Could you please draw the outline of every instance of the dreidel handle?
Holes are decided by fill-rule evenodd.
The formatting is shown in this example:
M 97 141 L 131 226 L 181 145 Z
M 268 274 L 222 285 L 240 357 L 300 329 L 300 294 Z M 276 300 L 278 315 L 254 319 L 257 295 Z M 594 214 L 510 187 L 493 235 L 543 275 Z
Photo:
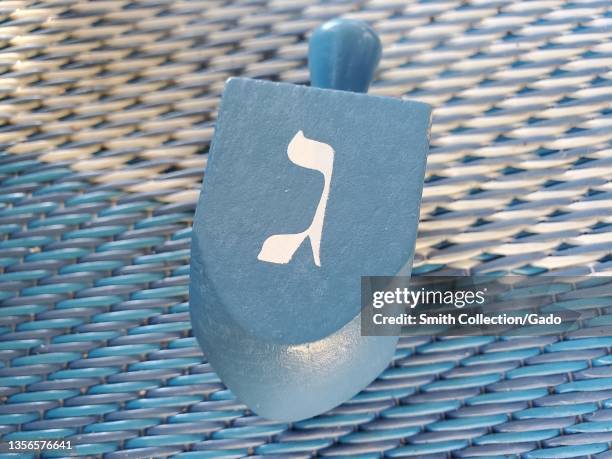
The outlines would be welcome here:
M 381 56 L 381 42 L 376 32 L 365 23 L 361 21 L 346 19 L 334 19 L 323 24 L 314 31 L 309 42 L 309 66 L 311 85 L 315 87 L 366 93 L 373 78 Z

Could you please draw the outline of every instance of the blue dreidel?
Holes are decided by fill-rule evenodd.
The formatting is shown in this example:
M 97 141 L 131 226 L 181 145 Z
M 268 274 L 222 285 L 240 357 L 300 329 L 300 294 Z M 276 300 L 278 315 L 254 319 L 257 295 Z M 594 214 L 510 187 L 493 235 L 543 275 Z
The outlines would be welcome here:
M 409 274 L 413 255 L 428 144 L 430 108 L 422 103 L 366 95 L 354 91 L 366 91 L 380 57 L 380 42 L 369 26 L 357 21 L 335 20 L 321 26 L 312 35 L 309 53 L 312 82 L 320 88 L 239 78 L 230 79 L 225 86 L 193 229 L 190 280 L 190 308 L 194 333 L 211 365 L 231 391 L 258 415 L 281 421 L 294 421 L 323 413 L 355 395 L 379 375 L 393 357 L 397 336 L 360 336 L 361 276 Z

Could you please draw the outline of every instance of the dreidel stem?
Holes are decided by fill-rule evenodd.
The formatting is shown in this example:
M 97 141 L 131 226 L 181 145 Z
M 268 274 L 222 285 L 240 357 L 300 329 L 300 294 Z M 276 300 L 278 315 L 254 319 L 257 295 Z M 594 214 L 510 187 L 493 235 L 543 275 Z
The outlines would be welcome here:
M 346 19 L 334 19 L 323 24 L 314 31 L 309 42 L 309 66 L 311 85 L 315 87 L 366 93 L 373 78 L 381 56 L 381 42 L 376 32 L 365 23 L 361 21 Z

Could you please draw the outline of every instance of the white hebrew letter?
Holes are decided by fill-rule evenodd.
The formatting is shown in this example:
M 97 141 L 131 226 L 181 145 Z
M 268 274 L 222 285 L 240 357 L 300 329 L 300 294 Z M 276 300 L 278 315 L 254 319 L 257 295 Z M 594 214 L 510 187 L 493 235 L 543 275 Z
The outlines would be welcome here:
M 276 234 L 267 238 L 264 242 L 257 258 L 261 261 L 280 264 L 288 264 L 305 239 L 309 238 L 315 265 L 320 267 L 320 248 L 326 205 L 328 199 L 333 168 L 334 150 L 330 145 L 307 138 L 303 134 L 301 130 L 292 138 L 288 146 L 287 153 L 290 160 L 296 165 L 321 172 L 324 178 L 324 186 L 314 215 L 310 226 L 300 233 L 292 234 Z

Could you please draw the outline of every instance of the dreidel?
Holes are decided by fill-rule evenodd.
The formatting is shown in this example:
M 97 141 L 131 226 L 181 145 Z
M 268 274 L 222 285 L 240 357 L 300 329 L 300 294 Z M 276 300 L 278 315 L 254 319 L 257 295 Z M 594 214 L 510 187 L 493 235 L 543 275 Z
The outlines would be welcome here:
M 381 56 L 381 43 L 376 33 L 363 22 L 339 19 L 323 24 L 312 33 L 309 46 L 310 86 L 231 77 L 225 85 L 193 227 L 190 279 L 190 307 L 193 331 L 209 362 L 231 392 L 257 414 L 273 420 L 294 421 L 318 415 L 350 399 L 373 381 L 392 360 L 398 336 L 362 336 L 360 328 L 361 302 L 361 276 L 409 275 L 412 263 L 427 155 L 431 108 L 419 102 L 366 94 Z

